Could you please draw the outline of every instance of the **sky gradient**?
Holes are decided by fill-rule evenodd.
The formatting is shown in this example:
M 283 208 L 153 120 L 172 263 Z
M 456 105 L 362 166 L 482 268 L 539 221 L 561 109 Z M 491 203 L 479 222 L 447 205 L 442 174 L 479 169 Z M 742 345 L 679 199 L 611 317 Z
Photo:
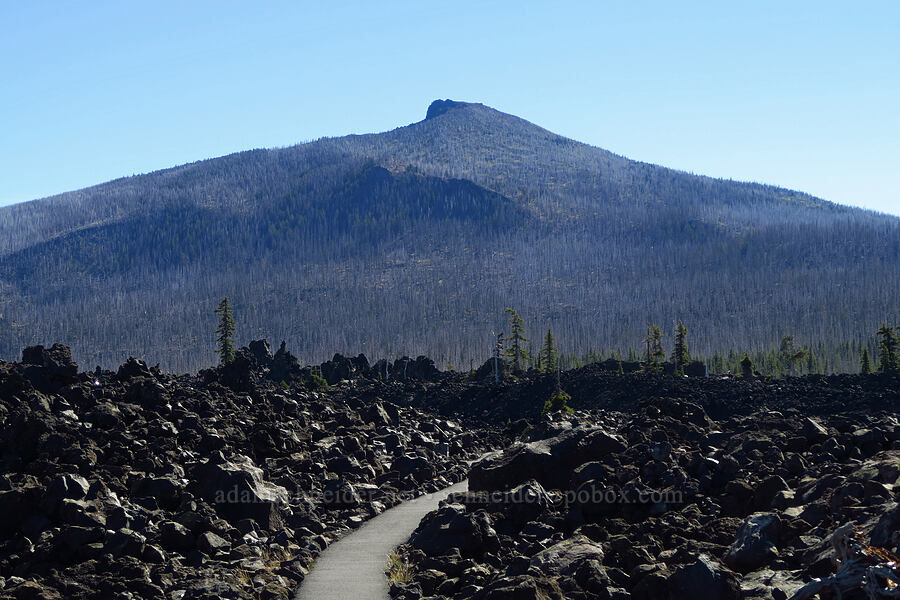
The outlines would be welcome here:
M 0 12 L 0 205 L 38 198 L 126 176 L 247 149 L 290 145 L 324 136 L 383 131 L 423 119 L 428 104 L 437 97 L 479 102 L 524 118 L 550 130 L 634 159 L 712 176 L 782 185 L 837 202 L 900 214 L 900 2 L 578 2 L 565 3 L 483 2 L 450 3 L 272 2 L 3 2 Z

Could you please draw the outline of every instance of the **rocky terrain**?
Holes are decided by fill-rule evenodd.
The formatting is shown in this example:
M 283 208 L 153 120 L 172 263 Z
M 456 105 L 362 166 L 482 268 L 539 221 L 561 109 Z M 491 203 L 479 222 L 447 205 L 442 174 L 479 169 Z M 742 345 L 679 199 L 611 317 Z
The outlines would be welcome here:
M 556 391 L 556 377 L 533 372 L 493 384 L 489 366 L 464 374 L 439 372 L 428 358 L 400 359 L 390 364 L 340 356 L 315 367 L 301 367 L 283 346 L 273 354 L 263 340 L 241 349 L 232 364 L 176 377 L 131 358 L 115 371 L 79 372 L 65 346 L 27 348 L 18 363 L 0 363 L 0 598 L 288 599 L 324 547 L 400 501 L 469 478 L 469 492 L 455 495 L 423 520 L 395 561 L 393 593 L 398 598 L 553 599 L 812 598 L 874 598 L 847 584 L 866 575 L 886 586 L 893 569 L 881 570 L 900 549 L 900 423 L 897 418 L 900 382 L 896 375 L 809 377 L 774 380 L 646 375 L 628 368 L 621 375 L 599 364 L 561 374 L 572 409 L 542 415 L 545 400 Z
M 879 598 L 898 597 L 896 556 L 900 549 L 900 424 L 897 417 L 900 383 L 897 376 L 850 376 L 790 378 L 773 382 L 732 379 L 689 380 L 635 375 L 615 376 L 585 368 L 565 375 L 562 384 L 582 410 L 539 416 L 533 403 L 515 402 L 523 389 L 549 394 L 548 378 L 528 378 L 498 391 L 492 405 L 482 405 L 487 413 L 524 416 L 509 426 L 521 441 L 475 464 L 470 471 L 469 492 L 450 496 L 440 509 L 428 515 L 401 550 L 408 569 L 393 574 L 395 598 L 523 599 L 694 599 Z M 475 407 L 479 392 L 471 387 L 457 405 Z
M 407 361 L 407 381 L 381 383 L 386 399 L 356 393 L 354 383 L 340 380 L 355 375 L 362 362 L 338 357 L 316 369 L 327 381 L 300 367 L 284 346 L 273 355 L 262 340 L 239 351 L 235 362 L 191 376 L 171 376 L 131 358 L 114 372 L 79 373 L 66 346 L 26 348 L 19 363 L 0 363 L 0 567 L 0 598 L 277 599 L 289 598 L 324 547 L 371 517 L 408 497 L 440 489 L 466 477 L 466 461 L 504 444 L 504 438 L 489 428 L 443 418 L 401 403 L 410 396 L 405 390 L 429 384 L 415 378 L 436 373 L 429 360 Z
M 792 377 L 775 380 L 761 377 L 750 379 L 724 375 L 703 377 L 702 362 L 691 377 L 649 376 L 638 370 L 639 363 L 623 363 L 625 375 L 616 374 L 619 364 L 614 360 L 564 372 L 561 381 L 562 387 L 571 397 L 568 403 L 572 408 L 586 410 L 602 409 L 630 413 L 640 408 L 643 403 L 654 398 L 686 399 L 703 407 L 711 418 L 718 419 L 739 414 L 747 415 L 761 408 L 781 409 L 792 408 L 812 416 L 839 412 L 847 408 L 872 409 L 890 409 L 897 398 L 897 380 L 878 376 L 841 375 Z M 471 375 L 443 376 L 415 396 L 416 404 L 449 415 L 466 414 L 484 421 L 501 422 L 523 418 L 533 419 L 539 417 L 545 400 L 553 394 L 557 383 L 555 375 L 531 372 L 515 378 L 508 376 L 498 385 L 492 385 L 491 365 L 487 363 Z M 361 386 L 376 386 L 378 382 L 361 382 Z

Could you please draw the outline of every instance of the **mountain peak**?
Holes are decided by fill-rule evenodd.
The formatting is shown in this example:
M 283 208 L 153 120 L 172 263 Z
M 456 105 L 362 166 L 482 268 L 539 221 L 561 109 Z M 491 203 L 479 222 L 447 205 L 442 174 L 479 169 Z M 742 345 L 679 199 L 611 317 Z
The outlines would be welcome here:
M 454 109 L 472 106 L 477 106 L 477 104 L 450 100 L 449 99 L 441 100 L 439 99 L 432 102 L 427 109 L 426 120 L 434 118 Z

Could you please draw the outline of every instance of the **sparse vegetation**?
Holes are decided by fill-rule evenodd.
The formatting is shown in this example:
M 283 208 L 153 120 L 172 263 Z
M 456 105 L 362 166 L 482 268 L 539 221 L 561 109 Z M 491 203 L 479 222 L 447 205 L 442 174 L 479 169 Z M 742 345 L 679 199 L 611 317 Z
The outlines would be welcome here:
M 861 355 L 860 364 L 860 374 L 867 375 L 872 373 L 872 369 L 869 356 L 868 349 L 864 348 Z
M 218 345 L 217 352 L 220 358 L 221 364 L 227 364 L 233 360 L 235 352 L 233 342 L 233 336 L 235 329 L 235 323 L 228 297 L 225 296 L 214 311 L 219 318 L 219 323 L 217 329 L 217 341 Z
M 329 391 L 331 388 L 325 379 L 314 373 L 310 373 L 303 381 L 304 386 L 308 389 L 314 391 Z
M 555 339 L 549 327 L 544 338 L 544 343 L 540 353 L 540 363 L 539 370 L 545 370 L 551 372 L 557 371 L 558 355 Z
M 571 414 L 575 411 L 568 404 L 572 397 L 567 393 L 563 391 L 557 391 L 546 401 L 542 410 L 542 414 L 545 415 L 554 412 L 563 411 Z
M 879 354 L 879 370 L 884 373 L 900 371 L 900 344 L 900 340 L 894 328 L 884 324 L 877 330 Z
M 662 345 L 662 333 L 660 327 L 655 324 L 651 324 L 648 328 L 647 333 L 643 341 L 646 346 L 646 350 L 644 356 L 644 367 L 647 372 L 659 372 L 661 368 L 661 364 L 665 359 L 665 351 Z
M 671 360 L 675 366 L 676 373 L 684 376 L 684 368 L 691 360 L 687 342 L 687 329 L 681 320 L 679 320 L 675 331 L 675 342 Z
M 507 307 L 505 311 L 508 315 L 511 334 L 506 339 L 510 344 L 506 351 L 506 355 L 510 360 L 513 374 L 518 374 L 522 372 L 523 366 L 530 358 L 524 346 L 528 339 L 524 337 L 525 331 L 523 324 L 523 320 L 515 309 Z
M 533 430 L 533 427 L 529 422 L 523 429 L 516 437 L 516 441 L 524 441 L 528 438 L 528 434 Z
M 799 348 L 795 347 L 793 336 L 786 336 L 782 338 L 778 356 L 779 360 L 780 372 L 793 375 L 795 374 L 796 366 L 801 361 L 808 355 L 808 350 L 804 348 Z
M 405 556 L 395 550 L 389 555 L 387 572 L 388 578 L 391 583 L 409 583 L 412 579 L 412 571 L 410 565 Z
M 753 363 L 749 355 L 746 351 L 740 363 L 741 371 L 741 376 L 745 378 L 750 378 L 754 377 L 754 368 Z
M 264 569 L 268 572 L 273 572 L 280 568 L 283 563 L 288 562 L 294 558 L 286 549 L 276 546 L 270 546 L 262 550 L 261 558 L 264 564 Z

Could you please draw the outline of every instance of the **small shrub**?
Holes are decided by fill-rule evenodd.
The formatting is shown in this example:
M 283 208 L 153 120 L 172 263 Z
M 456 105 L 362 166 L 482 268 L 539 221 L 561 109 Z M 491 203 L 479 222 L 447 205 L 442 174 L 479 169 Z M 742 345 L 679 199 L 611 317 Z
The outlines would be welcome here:
M 304 386 L 309 390 L 318 391 L 327 391 L 331 389 L 326 380 L 319 376 L 313 373 L 306 377 L 303 381 Z
M 288 551 L 278 547 L 272 547 L 263 549 L 260 557 L 264 563 L 264 570 L 271 573 L 281 567 L 282 563 L 287 562 L 293 559 L 293 556 Z
M 516 437 L 516 441 L 524 442 L 527 438 L 528 434 L 530 433 L 533 428 L 530 424 L 527 424 L 520 434 Z M 546 409 L 546 403 L 545 406 Z
M 573 414 L 574 410 L 568 406 L 568 401 L 571 400 L 571 396 L 563 391 L 559 391 L 546 401 L 542 411 L 542 416 L 552 412 L 563 411 L 567 412 L 569 414 Z
M 409 583 L 412 578 L 412 573 L 410 565 L 402 554 L 396 550 L 389 555 L 387 574 L 390 582 L 395 583 Z

